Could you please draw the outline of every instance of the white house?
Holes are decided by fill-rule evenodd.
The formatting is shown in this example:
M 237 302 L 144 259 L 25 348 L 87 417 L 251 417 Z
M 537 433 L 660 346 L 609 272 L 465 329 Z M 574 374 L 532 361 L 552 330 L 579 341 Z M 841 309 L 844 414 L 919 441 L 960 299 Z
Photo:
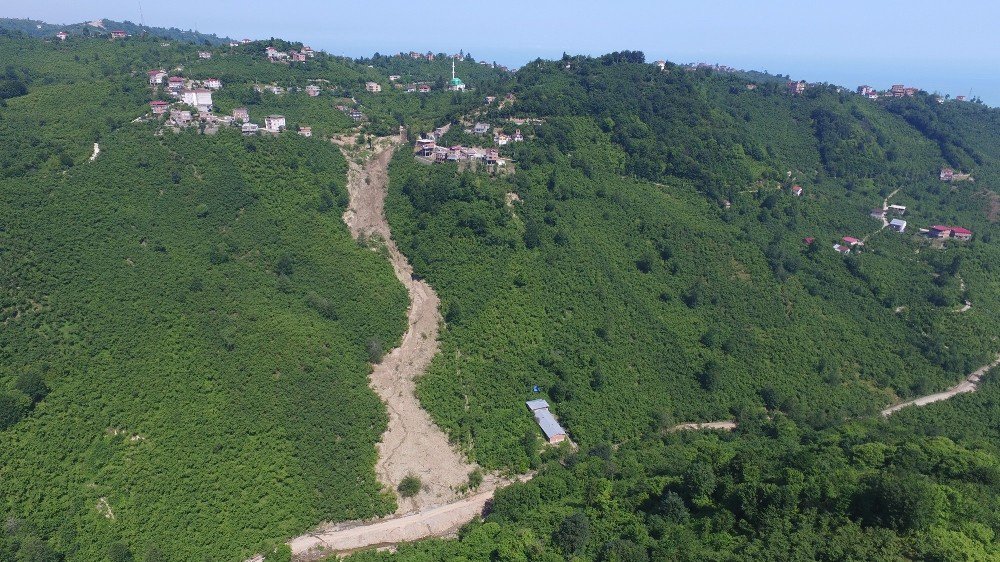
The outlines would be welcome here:
M 277 133 L 285 129 L 286 125 L 285 117 L 280 115 L 273 115 L 265 117 L 265 129 L 269 132 Z
M 217 78 L 208 78 L 203 81 L 203 85 L 207 88 L 215 90 L 221 89 L 222 85 L 220 80 Z
M 186 104 L 195 107 L 201 112 L 205 112 L 210 111 L 213 104 L 212 99 L 212 91 L 207 89 L 194 89 L 192 90 L 184 90 L 182 94 L 182 101 Z
M 316 97 L 320 95 L 320 87 L 316 85 L 308 85 L 305 89 L 307 93 L 310 97 Z
M 257 133 L 259 129 L 259 125 L 252 123 L 244 123 L 241 128 L 242 133 L 245 135 L 253 135 Z
M 366 91 L 372 93 L 377 93 L 381 92 L 382 88 L 380 84 L 376 82 L 370 81 L 366 83 Z
M 200 59 L 211 59 L 212 55 L 212 53 L 208 51 L 199 51 L 198 55 Z
M 298 133 L 300 136 L 307 137 L 307 138 L 312 137 L 312 130 L 310 126 L 300 126 Z
M 240 121 L 245 123 L 249 121 L 249 116 L 247 107 L 238 107 L 233 110 L 232 115 L 234 120 Z
M 167 76 L 167 72 L 162 69 L 154 69 L 147 72 L 149 80 L 149 85 L 157 85 L 161 84 Z
M 889 227 L 898 232 L 903 233 L 907 225 L 907 221 L 900 219 L 894 219 L 889 222 Z

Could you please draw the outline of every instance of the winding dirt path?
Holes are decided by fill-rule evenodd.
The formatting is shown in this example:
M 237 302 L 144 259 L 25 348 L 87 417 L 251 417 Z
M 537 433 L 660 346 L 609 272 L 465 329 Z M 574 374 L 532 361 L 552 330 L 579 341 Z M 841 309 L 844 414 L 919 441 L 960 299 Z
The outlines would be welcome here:
M 972 373 L 963 381 L 945 391 L 924 396 L 891 406 L 881 411 L 882 416 L 887 417 L 904 408 L 911 406 L 922 406 L 933 403 L 950 399 L 960 394 L 975 392 L 978 388 L 980 382 L 983 376 L 990 370 L 1000 365 L 1000 354 L 992 363 L 983 366 Z

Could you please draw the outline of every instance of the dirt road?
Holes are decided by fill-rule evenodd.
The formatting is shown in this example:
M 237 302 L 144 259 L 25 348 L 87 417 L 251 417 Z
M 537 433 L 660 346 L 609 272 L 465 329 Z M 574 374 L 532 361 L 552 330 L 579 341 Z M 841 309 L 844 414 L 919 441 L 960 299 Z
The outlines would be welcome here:
M 960 383 L 943 392 L 932 394 L 894 405 L 881 411 L 882 416 L 887 417 L 904 408 L 911 406 L 921 406 L 949 399 L 957 395 L 965 393 L 975 392 L 983 375 L 993 368 L 1000 366 L 1000 355 L 995 361 L 976 370 Z

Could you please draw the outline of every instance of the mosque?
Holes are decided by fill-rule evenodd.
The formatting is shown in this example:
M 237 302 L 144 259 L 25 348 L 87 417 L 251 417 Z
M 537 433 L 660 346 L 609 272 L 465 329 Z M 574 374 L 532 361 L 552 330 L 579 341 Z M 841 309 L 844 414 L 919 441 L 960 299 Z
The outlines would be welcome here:
M 452 78 L 449 84 L 449 90 L 454 91 L 464 91 L 466 88 L 466 86 L 462 80 L 455 75 L 455 62 L 453 59 L 452 64 Z

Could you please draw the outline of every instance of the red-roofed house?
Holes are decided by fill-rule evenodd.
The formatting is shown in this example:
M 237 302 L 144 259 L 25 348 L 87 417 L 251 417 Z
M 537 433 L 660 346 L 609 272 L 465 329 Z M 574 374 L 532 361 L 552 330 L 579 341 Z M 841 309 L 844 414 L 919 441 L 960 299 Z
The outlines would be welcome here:
M 970 230 L 960 227 L 955 227 L 943 225 L 935 225 L 929 228 L 928 236 L 935 238 L 954 238 L 960 240 L 967 241 L 971 239 L 973 234 Z
M 844 243 L 850 246 L 856 246 L 863 245 L 862 241 L 858 239 L 853 237 L 846 236 L 841 239 Z
M 792 81 L 788 82 L 787 86 L 790 93 L 794 95 L 801 95 L 806 90 L 807 84 L 804 80 L 796 82 Z
M 215 90 L 216 89 L 221 89 L 222 85 L 220 80 L 217 78 L 208 78 L 203 81 L 203 85 L 207 88 Z
M 167 77 L 166 71 L 162 69 L 156 69 L 154 70 L 150 70 L 147 72 L 149 80 L 149 85 L 157 85 L 162 84 L 163 80 Z
M 308 85 L 305 89 L 308 96 L 312 97 L 316 97 L 320 95 L 321 91 L 320 87 L 316 85 Z
M 168 88 L 172 90 L 180 90 L 184 88 L 185 82 L 185 78 L 177 76 L 173 76 L 168 78 Z
M 125 38 L 128 36 L 126 32 L 122 30 L 114 30 L 110 32 L 110 35 L 113 40 L 114 39 Z
M 953 227 L 951 234 L 953 238 L 960 240 L 967 241 L 971 239 L 973 234 L 970 230 L 960 227 Z
M 426 84 L 421 84 L 417 86 L 417 91 L 420 93 L 429 93 L 432 89 L 430 85 Z
M 803 188 L 801 186 L 795 185 L 791 188 L 791 193 L 796 196 L 801 196 L 803 192 Z
M 68 36 L 67 32 L 61 31 L 56 34 L 56 37 L 61 41 L 65 41 Z
M 939 177 L 941 181 L 953 181 L 955 173 L 953 169 L 949 167 L 945 167 L 941 169 Z
M 169 106 L 169 102 L 158 100 L 154 100 L 149 104 L 154 115 L 160 115 L 165 114 Z
M 813 237 L 807 237 L 802 240 L 804 244 L 808 246 L 813 244 L 815 242 L 815 238 Z
M 839 253 L 844 254 L 849 254 L 851 251 L 850 247 L 839 244 L 834 244 L 833 249 Z

